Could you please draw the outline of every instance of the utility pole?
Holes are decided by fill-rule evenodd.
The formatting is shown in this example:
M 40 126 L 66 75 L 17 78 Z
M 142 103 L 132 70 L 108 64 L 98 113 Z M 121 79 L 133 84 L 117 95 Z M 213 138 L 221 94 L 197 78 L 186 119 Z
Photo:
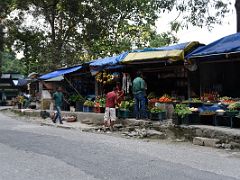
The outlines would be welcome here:
M 2 60 L 3 56 L 4 44 L 4 30 L 3 32 L 4 26 L 2 24 L 2 19 L 0 19 L 0 76 L 1 78 L 2 70 Z
M 237 24 L 237 32 L 240 32 L 240 0 L 236 0 L 235 3 L 236 14 Z

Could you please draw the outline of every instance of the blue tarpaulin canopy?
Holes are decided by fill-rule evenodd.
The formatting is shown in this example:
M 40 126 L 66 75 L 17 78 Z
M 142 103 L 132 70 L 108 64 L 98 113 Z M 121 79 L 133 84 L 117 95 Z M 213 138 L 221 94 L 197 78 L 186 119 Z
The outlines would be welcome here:
M 102 58 L 95 60 L 91 63 L 90 62 L 90 67 L 93 66 L 105 66 L 114 65 L 118 63 L 123 59 L 125 58 L 128 53 L 129 52 L 125 52 L 121 54 L 116 56 Z
M 69 67 L 70 68 L 59 69 L 55 71 L 45 74 L 39 77 L 39 79 L 44 80 L 57 77 L 58 76 L 70 73 L 78 70 L 81 69 L 82 66 L 80 64 L 79 66 Z
M 20 79 L 16 80 L 13 80 L 17 82 L 15 83 L 17 84 L 13 83 L 17 86 L 23 86 L 27 85 L 30 81 L 30 79 Z
M 236 33 L 222 38 L 211 43 L 205 46 L 195 50 L 195 51 L 190 54 L 187 58 L 190 59 L 198 58 L 202 57 L 211 56 L 222 55 L 236 53 L 240 53 L 240 33 Z

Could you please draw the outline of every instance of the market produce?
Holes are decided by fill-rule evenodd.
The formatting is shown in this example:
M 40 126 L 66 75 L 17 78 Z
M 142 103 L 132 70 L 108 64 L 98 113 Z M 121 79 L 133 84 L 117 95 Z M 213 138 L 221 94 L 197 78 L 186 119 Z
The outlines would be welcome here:
M 219 96 L 218 92 L 216 92 L 212 91 L 214 92 L 205 93 L 201 96 L 201 100 L 204 101 L 209 101 L 214 102 L 218 101 Z
M 216 113 L 219 115 L 222 115 L 226 112 L 222 109 L 218 109 L 217 111 L 216 109 Z
M 155 113 L 166 112 L 166 110 L 160 107 L 154 107 L 150 109 L 151 114 L 152 113 Z
M 238 110 L 230 109 L 228 111 L 227 109 L 225 113 L 227 116 L 231 116 L 232 117 L 237 115 L 238 113 L 239 115 L 239 111 Z
M 187 108 L 187 105 L 183 104 L 177 104 L 174 110 L 174 111 L 178 117 L 184 118 L 185 117 L 189 115 L 190 114 L 192 114 L 192 110 L 191 112 L 188 106 Z
M 198 108 L 197 108 L 192 107 L 188 109 L 192 112 L 197 112 L 198 110 Z
M 226 96 L 222 96 L 224 97 L 220 97 L 220 101 L 227 100 L 231 100 L 233 98 Z
M 235 101 L 230 99 L 224 99 L 226 100 L 221 100 L 221 103 L 226 104 L 230 104 L 235 103 Z
M 198 98 L 192 98 L 191 102 L 192 101 L 194 103 L 202 103 L 202 101 Z
M 127 100 L 123 101 L 122 101 L 119 108 L 123 110 L 132 110 L 134 106 L 134 101 L 133 100 L 125 101 Z
M 240 102 L 233 102 L 235 103 L 231 103 L 228 107 L 228 109 L 231 109 L 236 110 L 240 109 Z
M 200 113 L 200 115 L 205 116 L 212 116 L 216 114 L 214 111 L 210 111 L 206 110 L 208 111 L 204 111 Z
M 94 107 L 94 105 L 95 105 L 93 101 L 87 100 L 86 100 L 83 105 L 89 107 Z
M 108 74 L 105 70 L 104 72 L 100 72 L 96 74 L 95 78 L 98 83 L 108 84 L 112 84 L 110 83 L 114 82 L 114 76 L 109 73 Z
M 218 110 L 215 111 L 217 112 L 226 112 L 222 109 L 218 109 Z
M 172 102 L 172 99 L 170 98 L 171 97 L 166 94 L 163 95 L 163 96 L 159 98 L 159 102 L 167 103 L 168 102 Z
M 106 98 L 104 97 L 97 97 L 95 101 L 95 107 L 105 107 L 106 102 Z

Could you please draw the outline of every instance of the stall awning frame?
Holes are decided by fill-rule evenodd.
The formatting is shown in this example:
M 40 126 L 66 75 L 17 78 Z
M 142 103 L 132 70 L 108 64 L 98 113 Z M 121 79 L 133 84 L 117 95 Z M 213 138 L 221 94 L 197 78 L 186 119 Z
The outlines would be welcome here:
M 76 71 L 82 68 L 82 67 L 80 64 L 79 66 L 69 67 L 70 68 L 59 69 L 55 71 L 45 74 L 39 77 L 40 80 L 45 80 L 57 77 L 63 75 L 71 73 Z
M 164 60 L 177 61 L 184 58 L 184 54 L 182 50 L 173 50 L 171 51 L 157 51 L 141 52 L 137 52 L 129 53 L 126 58 L 121 62 L 124 63 L 132 63 L 130 64 L 142 62 L 143 63 L 150 63 L 155 61 L 156 60 Z
M 200 45 L 199 42 L 195 41 L 191 42 L 183 43 L 179 44 L 170 46 L 161 47 L 157 48 L 146 48 L 142 50 L 135 50 L 128 54 L 121 62 L 121 63 L 126 64 L 133 64 L 152 63 L 160 63 L 166 61 L 171 61 L 171 62 L 184 60 L 185 55 L 186 55 L 194 49 Z

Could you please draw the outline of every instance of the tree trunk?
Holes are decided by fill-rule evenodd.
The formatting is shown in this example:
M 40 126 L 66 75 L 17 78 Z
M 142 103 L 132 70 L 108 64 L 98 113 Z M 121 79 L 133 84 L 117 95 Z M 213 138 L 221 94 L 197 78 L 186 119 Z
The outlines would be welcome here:
M 237 24 L 237 32 L 240 32 L 240 0 L 236 0 L 235 3 L 236 12 Z

